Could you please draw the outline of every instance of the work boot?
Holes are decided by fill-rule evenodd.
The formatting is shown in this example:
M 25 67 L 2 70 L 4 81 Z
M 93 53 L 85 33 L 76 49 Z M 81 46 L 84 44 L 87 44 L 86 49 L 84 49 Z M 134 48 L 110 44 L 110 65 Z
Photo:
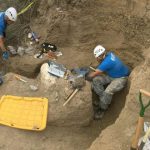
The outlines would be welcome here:
M 105 113 L 105 110 L 100 109 L 99 111 L 98 109 L 97 113 L 96 111 L 94 115 L 94 120 L 98 120 L 102 119 Z

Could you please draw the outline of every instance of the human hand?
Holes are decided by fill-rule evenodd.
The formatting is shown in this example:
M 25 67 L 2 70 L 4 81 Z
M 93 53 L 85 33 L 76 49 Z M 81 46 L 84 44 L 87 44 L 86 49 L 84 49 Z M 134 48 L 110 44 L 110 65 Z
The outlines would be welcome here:
M 90 73 L 86 73 L 88 74 L 85 74 L 85 80 L 90 81 L 94 80 L 92 79 L 94 78 L 90 76 Z
M 0 78 L 0 85 L 4 84 L 3 83 L 3 81 L 1 77 Z
M 8 60 L 9 56 L 9 52 L 8 51 L 4 51 L 6 52 L 3 52 L 2 56 L 4 60 Z

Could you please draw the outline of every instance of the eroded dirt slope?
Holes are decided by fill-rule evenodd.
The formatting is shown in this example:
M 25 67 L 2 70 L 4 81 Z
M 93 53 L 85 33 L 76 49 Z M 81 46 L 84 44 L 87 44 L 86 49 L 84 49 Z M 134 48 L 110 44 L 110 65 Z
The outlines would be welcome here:
M 144 89 L 148 91 L 149 91 L 150 87 L 150 53 L 150 49 L 146 49 L 148 50 L 145 50 L 145 56 L 146 60 L 139 66 L 134 69 L 130 77 L 131 83 L 129 93 L 125 104 L 125 108 L 124 108 L 116 122 L 111 126 L 104 130 L 94 142 L 91 147 L 90 150 L 96 150 L 100 148 L 106 150 L 117 150 L 115 149 L 125 150 L 130 149 L 131 140 L 133 135 L 135 131 L 136 123 L 137 125 L 137 120 L 139 115 L 140 107 L 139 103 L 138 98 L 139 89 Z M 145 115 L 145 121 L 150 121 L 149 117 L 150 111 L 150 109 L 147 109 Z M 144 101 L 148 100 L 150 98 L 142 96 Z
M 42 0 L 37 2 L 38 7 L 36 15 L 35 13 L 30 21 L 27 13 L 25 13 L 23 18 L 28 21 L 28 25 L 41 36 L 40 43 L 45 41 L 55 43 L 64 55 L 57 60 L 70 68 L 77 66 L 82 66 L 92 64 L 94 67 L 97 64 L 93 56 L 93 49 L 97 44 L 101 44 L 109 50 L 113 51 L 118 55 L 132 68 L 141 65 L 133 71 L 130 81 L 131 81 L 131 87 L 126 105 L 119 118 L 115 124 L 109 127 L 101 133 L 107 126 L 113 124 L 115 120 L 124 106 L 124 99 L 120 97 L 115 97 L 115 101 L 103 120 L 97 123 L 96 126 L 89 126 L 89 128 L 62 128 L 50 127 L 45 131 L 37 135 L 36 133 L 29 133 L 25 131 L 12 129 L 5 127 L 0 127 L 1 133 L 0 139 L 2 144 L 1 149 L 40 149 L 38 150 L 51 148 L 53 150 L 67 149 L 71 150 L 78 149 L 80 150 L 88 148 L 98 135 L 100 133 L 99 138 L 95 141 L 91 147 L 91 149 L 100 149 L 108 150 L 119 149 L 124 150 L 129 149 L 130 138 L 134 130 L 134 129 L 138 115 L 138 105 L 135 101 L 139 88 L 149 89 L 149 58 L 147 58 L 144 64 L 140 65 L 144 60 L 142 53 L 150 44 L 150 34 L 149 30 L 150 22 L 150 4 L 148 0 L 136 1 L 138 0 L 123 0 L 125 1 L 107 0 L 103 1 L 89 0 L 72 1 L 68 0 Z M 8 71 L 16 72 L 26 76 L 34 75 L 36 68 L 35 70 L 34 64 L 41 64 L 27 56 L 21 57 L 17 56 L 9 59 L 8 65 Z M 16 38 L 19 39 L 24 35 L 24 29 L 27 22 L 23 20 L 18 23 L 20 24 L 13 29 L 8 30 L 15 35 L 14 45 L 15 47 L 17 42 Z M 149 53 L 149 48 L 147 51 L 147 56 Z M 17 33 L 19 28 L 19 36 Z M 126 94 L 122 93 L 122 97 Z M 29 143 L 28 147 L 25 143 Z

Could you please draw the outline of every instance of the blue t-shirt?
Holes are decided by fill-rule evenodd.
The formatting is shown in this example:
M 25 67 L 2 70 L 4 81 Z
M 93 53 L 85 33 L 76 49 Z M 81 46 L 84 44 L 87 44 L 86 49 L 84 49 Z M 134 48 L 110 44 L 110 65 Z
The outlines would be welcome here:
M 5 21 L 5 13 L 4 12 L 0 12 L 0 36 L 5 37 L 5 32 L 7 25 Z
M 97 69 L 101 70 L 102 71 L 107 73 L 107 75 L 113 78 L 118 78 L 128 76 L 130 73 L 130 71 L 128 67 L 124 64 L 123 63 L 120 59 L 111 52 L 108 52 L 106 56 L 102 62 L 98 67 Z

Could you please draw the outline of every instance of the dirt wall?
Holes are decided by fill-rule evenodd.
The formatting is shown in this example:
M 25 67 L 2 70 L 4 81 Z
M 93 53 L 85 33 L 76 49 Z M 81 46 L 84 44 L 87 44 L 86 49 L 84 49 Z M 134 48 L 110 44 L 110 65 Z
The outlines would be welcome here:
M 97 64 L 93 56 L 93 49 L 97 44 L 101 44 L 109 50 L 113 51 L 120 56 L 123 61 L 132 68 L 138 65 L 144 59 L 140 50 L 146 47 L 149 47 L 150 43 L 150 34 L 149 30 L 150 26 L 149 13 L 149 3 L 145 0 L 140 2 L 133 0 L 119 1 L 111 0 L 101 1 L 89 0 L 73 1 L 61 0 L 57 1 L 49 0 L 40 0 L 32 7 L 20 17 L 14 28 L 10 26 L 8 34 L 8 39 L 12 45 L 16 47 L 20 46 L 18 41 L 25 42 L 23 36 L 27 36 L 25 29 L 29 27 L 34 31 L 40 36 L 41 36 L 40 43 L 47 41 L 46 42 L 54 43 L 64 54 L 59 60 L 63 64 L 71 68 L 75 66 L 84 66 L 92 63 L 93 66 L 96 66 Z M 15 67 L 17 74 L 24 67 L 22 65 Z M 14 72 L 14 66 L 10 66 L 9 71 Z M 23 7 L 29 3 L 22 2 Z M 13 61 L 15 65 L 15 58 L 9 61 Z M 21 11 L 21 7 L 16 6 Z M 16 42 L 11 43 L 14 39 Z M 32 72 L 27 74 L 33 74 Z
M 149 91 L 150 87 L 150 82 L 149 76 L 150 78 L 150 72 L 149 68 L 150 64 L 150 49 L 148 48 L 147 50 L 143 49 L 143 50 L 139 52 L 144 54 L 145 61 L 140 65 L 135 68 L 132 72 L 130 78 L 131 85 L 130 86 L 129 94 L 128 94 L 125 106 L 117 120 L 114 124 L 104 130 L 103 131 L 99 136 L 93 143 L 89 149 L 92 150 L 96 150 L 100 148 L 106 150 L 117 150 L 115 149 L 125 150 L 130 149 L 130 145 L 133 134 L 135 132 L 135 128 L 136 126 L 140 108 L 138 100 L 138 97 L 139 89 L 142 88 L 148 91 Z M 149 13 L 150 13 L 148 8 L 149 6 L 149 2 L 147 1 L 140 1 L 142 2 L 129 0 L 125 2 L 127 7 L 126 11 L 127 18 L 125 23 L 127 28 L 123 28 L 123 32 L 125 33 L 129 26 L 134 30 L 131 30 L 130 29 L 131 33 L 126 34 L 126 38 L 132 40 L 137 38 L 138 45 L 139 44 L 141 40 L 141 34 L 139 34 L 136 38 L 135 34 L 135 33 L 139 32 L 141 27 L 149 22 Z M 149 47 L 148 41 L 149 37 L 145 34 L 144 38 L 147 39 L 143 43 L 144 48 L 145 47 Z M 150 110 L 149 109 L 146 113 L 145 121 L 150 121 L 149 118 L 149 114 Z M 135 25 L 134 28 L 132 28 L 133 23 Z M 133 36 L 131 36 L 132 32 L 132 31 L 133 31 Z M 145 30 L 142 31 L 145 32 Z M 136 41 L 133 42 L 132 44 Z
M 130 77 L 131 84 L 130 87 L 129 94 L 128 94 L 126 102 L 125 107 L 122 111 L 116 122 L 111 126 L 104 130 L 100 135 L 93 143 L 90 149 L 91 150 L 96 150 L 100 148 L 106 150 L 117 150 L 115 149 L 125 150 L 130 149 L 131 140 L 133 135 L 135 131 L 136 123 L 137 125 L 137 120 L 139 115 L 140 107 L 139 103 L 138 98 L 139 89 L 144 89 L 148 91 L 149 91 L 150 87 L 150 69 L 149 71 L 150 65 L 150 52 L 149 54 L 150 49 L 144 50 L 145 52 L 145 61 L 139 66 L 134 69 Z M 150 109 L 148 109 L 145 114 L 145 121 L 150 121 L 149 117 L 150 111 Z M 149 99 L 148 96 L 147 98 L 143 98 L 143 100 Z
M 113 51 L 120 56 L 122 60 L 132 68 L 135 68 L 130 76 L 131 86 L 125 107 L 116 122 L 111 126 L 104 130 L 92 145 L 90 149 L 96 149 L 113 150 L 119 149 L 124 150 L 129 149 L 130 141 L 132 135 L 135 129 L 136 123 L 138 116 L 139 106 L 136 100 L 139 88 L 150 89 L 149 82 L 149 53 L 150 49 L 147 49 L 150 45 L 150 4 L 148 0 L 144 0 L 140 1 L 136 0 L 119 0 L 121 1 L 111 0 L 100 1 L 94 0 L 82 0 L 78 1 L 74 0 L 73 1 L 67 0 L 40 0 L 38 4 L 37 12 L 28 25 L 41 36 L 40 42 L 48 41 L 57 45 L 59 49 L 63 52 L 63 56 L 58 61 L 64 64 L 69 68 L 77 66 L 93 64 L 91 65 L 96 66 L 97 64 L 93 56 L 93 49 L 97 44 L 101 44 L 109 50 Z M 17 23 L 16 29 L 19 29 L 22 34 L 26 25 Z M 25 63 L 22 60 L 22 64 L 20 64 L 16 67 L 19 73 Z M 14 59 L 16 58 L 10 59 L 10 64 L 13 59 L 13 64 L 18 64 L 20 58 Z M 145 51 L 145 47 L 147 50 L 147 57 L 141 53 Z M 14 35 L 18 35 L 15 29 L 12 30 Z M 24 16 L 28 16 L 25 12 Z M 9 87 L 9 88 L 11 92 L 11 87 Z

